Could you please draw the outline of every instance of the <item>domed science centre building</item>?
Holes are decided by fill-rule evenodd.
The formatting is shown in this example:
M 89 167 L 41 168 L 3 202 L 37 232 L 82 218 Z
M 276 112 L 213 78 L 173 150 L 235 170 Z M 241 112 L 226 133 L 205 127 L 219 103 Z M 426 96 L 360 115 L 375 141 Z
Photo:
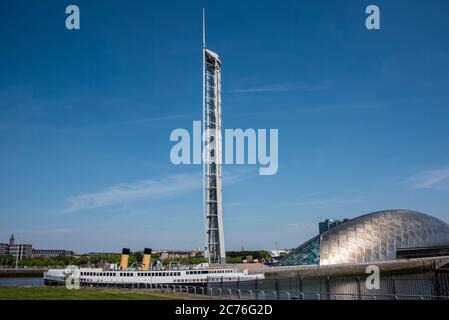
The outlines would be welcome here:
M 365 215 L 349 220 L 336 223 L 324 230 L 320 227 L 320 234 L 301 245 L 279 261 L 279 265 L 324 265 L 347 264 L 361 264 L 397 260 L 399 250 L 418 249 L 432 250 L 449 247 L 449 225 L 438 219 L 422 213 L 406 210 L 388 210 Z

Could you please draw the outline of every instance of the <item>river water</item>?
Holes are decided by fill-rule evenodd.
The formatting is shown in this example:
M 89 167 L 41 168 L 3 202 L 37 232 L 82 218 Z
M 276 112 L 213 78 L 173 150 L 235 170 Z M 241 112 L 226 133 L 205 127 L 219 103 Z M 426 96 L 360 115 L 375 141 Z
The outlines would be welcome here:
M 42 277 L 32 277 L 26 278 L 28 277 L 23 277 L 21 278 L 0 278 L 0 287 L 5 286 L 11 286 L 32 287 L 42 287 L 44 286 L 44 282 Z

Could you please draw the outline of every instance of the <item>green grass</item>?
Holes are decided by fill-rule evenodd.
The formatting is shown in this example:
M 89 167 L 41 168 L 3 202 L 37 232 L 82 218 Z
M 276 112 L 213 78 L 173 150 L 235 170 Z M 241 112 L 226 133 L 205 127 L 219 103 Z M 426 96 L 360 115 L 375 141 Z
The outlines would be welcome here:
M 82 288 L 78 290 L 69 290 L 64 287 L 34 287 L 30 288 L 16 287 L 0 287 L 0 300 L 175 300 L 173 299 L 179 300 L 183 298 L 172 295 L 152 293 L 120 290 L 100 288 Z

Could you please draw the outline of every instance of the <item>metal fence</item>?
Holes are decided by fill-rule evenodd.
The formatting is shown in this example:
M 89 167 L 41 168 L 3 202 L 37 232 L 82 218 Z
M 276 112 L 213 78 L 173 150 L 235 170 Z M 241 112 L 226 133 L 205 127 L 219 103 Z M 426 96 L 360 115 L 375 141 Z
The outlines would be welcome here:
M 236 300 L 449 300 L 449 272 L 433 272 L 428 274 L 383 276 L 380 280 L 380 289 L 368 290 L 365 284 L 366 278 L 358 276 L 329 278 L 306 278 L 270 279 L 249 281 L 221 282 L 211 282 L 205 286 L 171 285 L 134 283 L 120 284 L 94 284 L 93 286 L 120 288 L 125 288 L 133 290 L 142 290 L 191 295 L 201 298 L 205 297 Z
M 219 288 L 223 290 L 234 288 L 234 289 L 269 292 L 278 292 L 277 295 L 270 294 L 270 298 L 278 298 L 285 293 L 292 295 L 296 292 L 303 293 L 304 297 L 311 298 L 320 296 L 320 299 L 336 299 L 340 300 L 365 299 L 371 299 L 375 297 L 378 299 L 384 299 L 394 297 L 410 298 L 423 297 L 444 297 L 449 296 L 449 272 L 429 272 L 429 273 L 409 275 L 384 275 L 380 278 L 379 289 L 368 289 L 366 282 L 366 277 L 359 276 L 337 277 L 321 277 L 307 278 L 301 277 L 281 278 L 260 280 L 239 282 L 226 282 L 210 283 L 207 288 Z
M 133 287 L 125 286 L 130 289 L 143 289 L 149 291 L 153 291 L 172 294 L 188 295 L 199 298 L 213 298 L 233 300 L 449 300 L 449 296 L 417 295 L 393 294 L 381 294 L 377 293 L 373 294 L 343 293 L 313 292 L 291 291 L 282 291 L 260 290 L 246 289 L 226 288 L 212 287 L 208 288 L 182 285 L 136 285 Z

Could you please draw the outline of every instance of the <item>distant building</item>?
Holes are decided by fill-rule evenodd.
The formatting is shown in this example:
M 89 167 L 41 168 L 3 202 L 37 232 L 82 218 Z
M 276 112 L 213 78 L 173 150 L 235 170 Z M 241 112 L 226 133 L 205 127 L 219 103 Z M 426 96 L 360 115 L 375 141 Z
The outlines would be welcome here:
M 57 257 L 70 257 L 74 256 L 74 252 L 73 251 L 63 250 L 54 250 L 42 249 L 44 250 L 37 249 L 33 249 L 32 252 L 32 258 L 49 259 Z
M 269 252 L 272 258 L 278 258 L 282 256 L 280 255 L 288 254 L 288 251 L 284 250 L 270 250 Z
M 0 255 L 10 254 L 9 253 L 9 244 L 5 243 L 0 243 Z
M 184 259 L 192 257 L 201 256 L 202 254 L 202 252 L 194 251 L 161 251 L 159 252 L 160 258 L 161 260 L 176 259 Z
M 14 235 L 15 234 L 12 234 L 9 241 L 9 245 L 8 243 L 0 243 L 0 255 L 4 255 L 9 254 L 10 248 L 10 246 L 13 246 L 15 242 Z
M 15 259 L 20 260 L 27 258 L 31 258 L 32 256 L 32 245 L 30 244 L 15 244 L 9 246 L 9 255 L 13 256 Z
M 16 244 L 14 234 L 12 234 L 9 240 L 9 244 L 7 243 L 0 243 L 0 255 L 8 254 L 12 256 L 16 259 L 19 260 L 27 258 L 38 258 L 47 259 L 62 256 L 71 256 L 75 255 L 73 251 L 61 250 L 46 250 L 48 249 L 41 250 L 37 249 L 33 249 L 31 244 Z
M 350 220 L 346 219 L 341 220 L 331 219 L 327 219 L 324 221 L 319 223 L 319 234 L 322 234 L 344 223 Z

